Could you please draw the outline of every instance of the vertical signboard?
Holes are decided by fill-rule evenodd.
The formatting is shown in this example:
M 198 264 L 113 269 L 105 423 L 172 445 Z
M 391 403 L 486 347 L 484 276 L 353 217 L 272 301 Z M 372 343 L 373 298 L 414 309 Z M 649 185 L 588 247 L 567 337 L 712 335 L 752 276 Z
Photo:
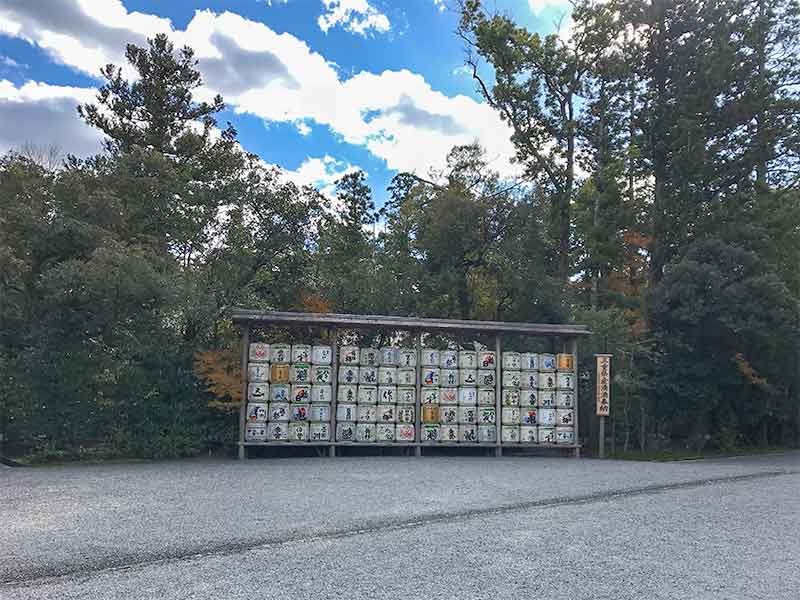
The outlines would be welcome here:
M 605 417 L 609 415 L 610 403 L 610 364 L 612 355 L 606 354 L 596 354 L 597 368 L 597 378 L 596 387 L 597 392 L 596 411 L 596 415 Z

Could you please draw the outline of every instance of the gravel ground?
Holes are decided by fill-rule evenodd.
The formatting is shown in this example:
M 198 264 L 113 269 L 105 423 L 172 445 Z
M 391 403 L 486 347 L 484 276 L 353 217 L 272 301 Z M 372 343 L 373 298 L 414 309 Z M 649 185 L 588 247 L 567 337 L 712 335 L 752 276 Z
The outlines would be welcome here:
M 451 598 L 459 596 L 513 598 L 534 594 L 574 598 L 800 598 L 800 454 L 674 463 L 643 463 L 570 459 L 454 457 L 253 460 L 248 462 L 191 462 L 8 469 L 0 472 L 0 586 L 0 598 L 131 598 L 376 597 Z

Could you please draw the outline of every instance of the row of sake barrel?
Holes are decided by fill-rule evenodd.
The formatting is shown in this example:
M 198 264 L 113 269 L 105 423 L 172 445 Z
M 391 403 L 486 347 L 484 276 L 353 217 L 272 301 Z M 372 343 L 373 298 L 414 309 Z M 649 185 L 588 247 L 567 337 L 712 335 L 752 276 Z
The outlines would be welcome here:
M 383 423 L 361 422 L 357 423 L 349 421 L 347 422 L 337 422 L 336 429 L 336 439 L 340 442 L 369 443 L 377 442 L 382 443 L 407 443 L 415 441 L 415 425 L 408 423 Z
M 545 355 L 538 355 L 529 353 L 503 352 L 502 357 L 502 387 L 513 389 L 564 390 L 575 390 L 574 354 Z M 546 368 L 542 367 L 546 358 Z M 536 360 L 530 360 L 531 356 L 536 357 Z M 534 366 L 535 365 L 539 368 L 527 368 Z
M 360 443 L 383 442 L 415 442 L 416 387 L 384 385 L 356 385 L 346 384 L 339 387 L 336 411 L 337 424 L 336 431 L 336 439 L 340 442 L 356 442 Z M 352 369 L 352 366 L 343 366 L 342 369 Z M 361 370 L 372 368 L 365 366 Z
M 333 353 L 331 346 L 321 345 L 296 344 L 292 345 L 284 343 L 271 344 L 263 343 L 251 343 L 249 347 L 249 363 L 258 363 L 291 364 L 295 363 L 325 365 L 331 365 Z
M 419 354 L 419 364 L 424 367 L 438 367 L 444 369 L 496 369 L 496 351 L 486 350 L 479 351 L 467 350 L 441 350 L 430 348 L 422 348 Z M 391 347 L 378 348 L 360 348 L 356 346 L 343 346 L 340 351 L 340 365 L 346 365 L 416 367 L 418 358 L 416 349 Z M 513 370 L 556 371 L 559 364 L 563 364 L 561 370 L 567 370 L 570 355 L 560 355 L 529 353 L 503 352 L 503 368 Z

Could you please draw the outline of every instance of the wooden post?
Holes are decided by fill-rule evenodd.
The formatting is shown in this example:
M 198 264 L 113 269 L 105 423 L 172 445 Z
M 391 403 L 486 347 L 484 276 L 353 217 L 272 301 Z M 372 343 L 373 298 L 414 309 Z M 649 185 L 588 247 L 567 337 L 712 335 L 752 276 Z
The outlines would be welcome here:
M 495 344 L 496 360 L 495 365 L 496 375 L 495 373 L 496 381 L 495 389 L 496 399 L 496 440 L 495 453 L 498 458 L 502 456 L 502 442 L 501 438 L 502 430 L 502 391 L 501 348 L 500 334 L 495 334 Z
M 422 347 L 422 331 L 418 330 L 415 336 L 415 341 L 417 357 L 416 364 L 416 381 L 415 404 L 415 455 L 419 457 L 422 453 L 422 449 L 420 444 L 422 440 L 421 435 L 421 385 L 422 371 L 421 367 Z
M 600 416 L 599 425 L 599 458 L 605 458 L 605 428 L 606 416 Z
M 579 419 L 579 387 L 578 356 L 578 346 L 576 338 L 573 337 L 568 340 L 568 352 L 573 355 L 575 384 L 574 401 L 574 428 L 575 442 L 576 446 L 574 452 L 574 456 L 579 459 L 580 455 Z
M 331 387 L 332 391 L 331 404 L 331 412 L 330 425 L 331 423 L 330 438 L 331 444 L 329 448 L 329 457 L 336 457 L 336 414 L 338 398 L 338 365 L 339 359 L 338 336 L 338 328 L 334 327 L 331 330 L 330 342 L 332 350 L 332 378 Z
M 239 423 L 239 439 L 238 456 L 239 460 L 243 460 L 247 457 L 245 443 L 246 416 L 247 404 L 248 377 L 249 343 L 250 333 L 250 329 L 249 325 L 244 325 L 242 332 L 242 344 L 241 367 L 242 374 L 241 379 L 242 383 L 240 412 Z

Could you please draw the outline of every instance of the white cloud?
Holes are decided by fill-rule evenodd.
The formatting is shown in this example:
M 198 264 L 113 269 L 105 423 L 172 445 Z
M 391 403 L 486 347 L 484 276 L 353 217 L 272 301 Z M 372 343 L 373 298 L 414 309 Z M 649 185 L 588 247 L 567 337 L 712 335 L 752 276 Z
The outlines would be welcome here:
M 434 5 L 439 11 L 440 12 L 444 12 L 446 8 L 446 1 L 444 0 L 432 0 Z
M 318 19 L 318 24 L 321 30 L 326 33 L 333 27 L 340 26 L 351 32 L 365 36 L 371 30 L 382 33 L 387 32 L 392 28 L 388 17 L 369 4 L 367 0 L 322 0 L 325 12 Z
M 356 172 L 358 168 L 346 162 L 337 160 L 327 154 L 322 157 L 307 157 L 296 170 L 284 170 L 285 177 L 299 186 L 311 185 L 330 198 L 335 196 L 335 182 L 348 173 Z
M 550 7 L 566 9 L 571 11 L 572 5 L 571 0 L 527 0 L 531 11 L 536 15 L 540 15 L 545 10 Z

